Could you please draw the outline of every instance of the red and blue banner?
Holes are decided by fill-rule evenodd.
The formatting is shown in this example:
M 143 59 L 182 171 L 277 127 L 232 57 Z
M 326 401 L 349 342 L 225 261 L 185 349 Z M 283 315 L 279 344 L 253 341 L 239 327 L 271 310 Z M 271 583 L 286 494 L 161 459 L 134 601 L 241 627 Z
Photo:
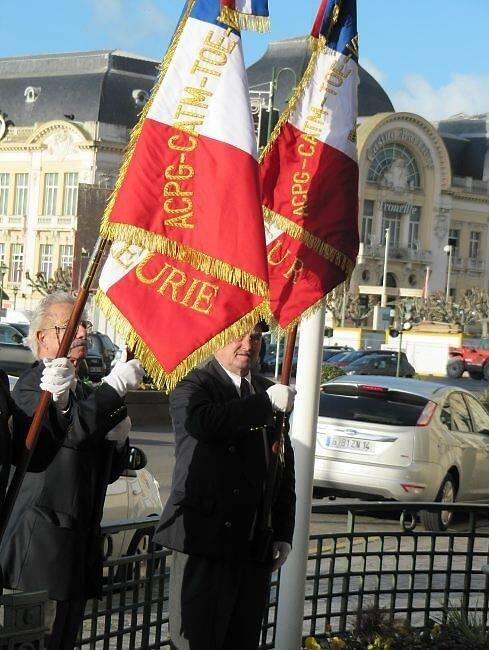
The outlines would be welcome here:
M 333 288 L 351 276 L 358 251 L 358 169 L 356 139 L 358 70 L 358 43 L 355 0 L 322 0 L 311 36 L 313 51 L 308 67 L 296 90 L 287 110 L 283 113 L 261 158 L 262 200 L 268 229 L 267 242 L 271 308 L 280 328 L 285 329 L 292 327 L 305 315 L 316 309 Z
M 163 62 L 159 80 L 131 138 L 114 193 L 106 209 L 101 228 L 102 236 L 115 242 L 100 281 L 99 304 L 135 348 L 138 356 L 160 386 L 169 389 L 189 370 L 226 342 L 241 335 L 267 312 L 268 277 L 255 136 L 250 107 L 246 74 L 239 31 L 222 22 L 220 0 L 189 0 Z

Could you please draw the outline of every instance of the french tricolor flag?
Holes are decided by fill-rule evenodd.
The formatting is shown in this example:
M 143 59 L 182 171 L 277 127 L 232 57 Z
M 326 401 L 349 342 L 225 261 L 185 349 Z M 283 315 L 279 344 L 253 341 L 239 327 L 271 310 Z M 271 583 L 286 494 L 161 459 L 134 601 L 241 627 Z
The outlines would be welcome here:
M 221 0 L 221 12 L 220 19 L 225 23 L 238 29 L 249 29 L 262 32 L 268 31 L 270 26 L 269 21 L 268 0 Z
M 316 309 L 331 290 L 351 275 L 358 251 L 358 169 L 356 139 L 358 70 L 358 38 L 356 26 L 356 0 L 322 0 L 311 35 L 313 51 L 309 64 L 286 110 L 282 115 L 261 158 L 261 171 L 264 213 L 268 226 L 268 254 L 271 306 L 276 319 L 283 330 L 292 327 L 305 315 Z
M 162 64 L 160 78 L 132 136 L 113 197 L 106 208 L 100 234 L 115 243 L 101 277 L 98 303 L 136 350 L 139 358 L 162 387 L 170 388 L 194 366 L 230 340 L 239 337 L 268 312 L 268 275 L 255 134 L 252 120 L 240 32 L 222 22 L 220 0 L 189 0 Z

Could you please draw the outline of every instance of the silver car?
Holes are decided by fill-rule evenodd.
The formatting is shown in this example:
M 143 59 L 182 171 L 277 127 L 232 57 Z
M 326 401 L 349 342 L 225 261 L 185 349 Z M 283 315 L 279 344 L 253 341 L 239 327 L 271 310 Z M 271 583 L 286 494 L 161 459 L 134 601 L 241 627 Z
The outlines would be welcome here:
M 452 503 L 456 500 L 462 502 L 489 502 L 489 415 L 482 404 L 469 391 L 433 382 L 391 377 L 367 376 L 339 377 L 323 385 L 321 390 L 314 475 L 315 496 L 341 496 L 368 499 Z M 425 511 L 420 518 L 428 530 L 446 530 L 452 514 L 448 511 L 437 513 Z

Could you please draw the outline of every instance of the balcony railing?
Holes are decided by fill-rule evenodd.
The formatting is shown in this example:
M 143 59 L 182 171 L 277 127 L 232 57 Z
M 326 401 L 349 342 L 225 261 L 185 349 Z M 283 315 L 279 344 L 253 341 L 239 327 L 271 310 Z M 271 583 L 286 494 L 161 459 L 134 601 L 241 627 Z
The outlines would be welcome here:
M 432 261 L 432 252 L 429 250 L 425 250 L 418 248 L 395 246 L 389 246 L 389 259 L 394 260 L 411 261 L 423 263 L 428 263 Z M 359 254 L 365 258 L 383 259 L 385 254 L 385 246 L 381 245 L 371 245 L 363 244 L 363 253 Z

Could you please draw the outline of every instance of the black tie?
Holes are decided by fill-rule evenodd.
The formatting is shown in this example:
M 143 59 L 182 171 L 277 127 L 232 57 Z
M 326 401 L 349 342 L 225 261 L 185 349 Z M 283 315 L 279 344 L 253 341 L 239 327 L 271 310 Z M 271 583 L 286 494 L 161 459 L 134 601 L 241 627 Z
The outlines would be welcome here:
M 249 383 L 243 376 L 241 379 L 240 390 L 240 392 L 241 398 L 245 398 L 250 396 L 251 395 L 251 391 Z

